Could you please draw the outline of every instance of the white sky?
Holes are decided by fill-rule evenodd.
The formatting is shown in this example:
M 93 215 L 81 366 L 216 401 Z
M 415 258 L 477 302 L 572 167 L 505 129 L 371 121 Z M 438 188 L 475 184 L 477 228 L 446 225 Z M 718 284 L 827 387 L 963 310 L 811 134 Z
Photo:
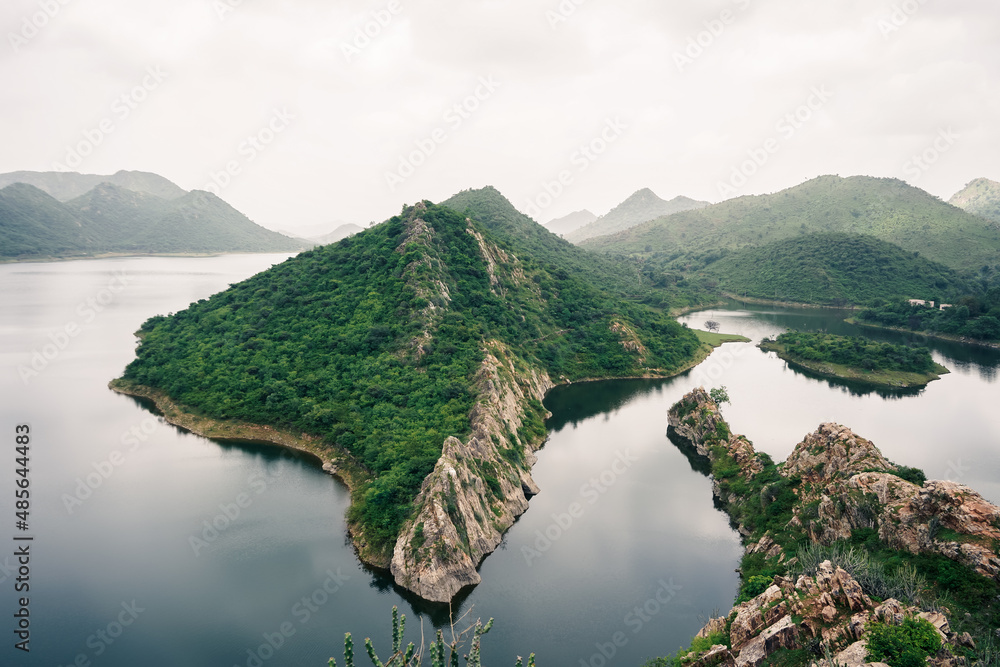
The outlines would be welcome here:
M 74 170 L 97 174 L 132 168 L 159 173 L 186 189 L 205 188 L 231 162 L 238 170 L 220 195 L 263 226 L 305 233 L 329 231 L 339 221 L 367 224 L 394 215 L 405 202 L 441 200 L 462 189 L 493 184 L 523 210 L 541 202 L 534 216 L 542 222 L 584 207 L 600 215 L 643 186 L 663 197 L 686 196 L 718 202 L 727 195 L 773 192 L 822 174 L 895 176 L 945 199 L 979 175 L 1000 180 L 1000 7 L 995 0 L 722 0 L 679 2 L 655 0 L 372 0 L 4 0 L 0 11 L 0 171 L 50 170 L 82 143 Z M 436 147 L 411 174 L 391 188 L 386 177 L 418 143 Z M 729 193 L 719 191 L 751 153 L 763 163 Z M 375 37 L 350 57 L 343 50 L 367 24 Z M 550 203 L 541 193 L 562 171 L 565 183 Z M 678 56 L 700 37 L 702 52 L 679 65 Z M 587 158 L 576 152 L 590 142 L 603 153 Z M 465 118 L 448 111 L 465 99 Z M 933 164 L 917 165 L 911 157 L 925 153 Z M 261 151 L 243 142 L 259 134 Z M 781 121 L 798 110 L 802 121 Z

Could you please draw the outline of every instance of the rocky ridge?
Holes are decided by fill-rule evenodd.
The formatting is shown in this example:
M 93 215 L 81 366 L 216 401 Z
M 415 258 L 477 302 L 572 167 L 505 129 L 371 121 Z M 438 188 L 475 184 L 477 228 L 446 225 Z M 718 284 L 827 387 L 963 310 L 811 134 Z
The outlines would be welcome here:
M 418 511 L 396 541 L 390 569 L 397 583 L 425 599 L 438 602 L 449 602 L 461 588 L 480 583 L 481 578 L 476 569 L 481 560 L 499 545 L 503 534 L 528 507 L 528 497 L 537 493 L 538 488 L 530 476 L 530 469 L 536 459 L 534 452 L 545 438 L 525 433 L 525 410 L 534 410 L 539 418 L 547 416 L 540 402 L 553 383 L 547 374 L 524 363 L 500 342 L 489 343 L 476 386 L 480 398 L 471 416 L 472 432 L 465 442 L 449 436 L 433 472 L 427 477 L 415 502 Z
M 887 460 L 872 442 L 837 424 L 825 423 L 799 443 L 784 463 L 775 465 L 743 436 L 732 435 L 716 404 L 703 388 L 691 392 L 668 410 L 671 438 L 712 462 L 714 492 L 746 540 L 746 554 L 758 555 L 779 571 L 792 571 L 797 562 L 793 549 L 803 537 L 823 546 L 851 536 L 856 528 L 876 529 L 881 540 L 897 550 L 944 555 L 987 577 L 999 579 L 1000 509 L 966 486 L 947 481 L 926 481 L 921 486 L 900 477 L 905 471 Z M 891 598 L 876 604 L 852 576 L 829 562 L 821 563 L 814 577 L 775 576 L 772 585 L 753 599 L 736 606 L 726 617 L 712 620 L 699 636 L 726 634 L 727 643 L 684 659 L 700 665 L 758 665 L 780 648 L 823 647 L 836 654 L 838 664 L 863 665 L 865 628 L 873 620 L 898 624 L 906 615 L 929 619 L 940 632 L 946 648 L 930 662 L 950 665 L 961 647 L 972 648 L 970 636 L 951 633 L 943 614 L 909 606 Z M 786 514 L 775 513 L 784 526 L 762 520 L 757 507 L 792 501 Z

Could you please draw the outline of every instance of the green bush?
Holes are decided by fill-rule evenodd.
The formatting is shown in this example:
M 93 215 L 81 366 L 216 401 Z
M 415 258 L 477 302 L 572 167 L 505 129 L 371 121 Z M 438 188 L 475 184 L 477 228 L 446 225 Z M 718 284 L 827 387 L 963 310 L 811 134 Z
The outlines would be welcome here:
M 737 605 L 752 599 L 764 592 L 773 583 L 773 577 L 769 577 L 760 575 L 754 575 L 747 578 L 741 586 L 736 602 Z
M 867 659 L 872 662 L 886 662 L 892 667 L 923 667 L 926 657 L 937 652 L 941 646 L 940 637 L 933 625 L 924 619 L 909 616 L 899 626 L 882 623 L 876 623 L 868 625 L 867 642 Z

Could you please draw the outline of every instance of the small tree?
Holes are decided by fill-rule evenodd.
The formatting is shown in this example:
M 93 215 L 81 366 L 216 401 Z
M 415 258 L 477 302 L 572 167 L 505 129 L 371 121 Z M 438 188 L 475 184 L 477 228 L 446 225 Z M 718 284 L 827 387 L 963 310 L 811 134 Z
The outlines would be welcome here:
M 725 385 L 717 388 L 712 388 L 709 392 L 710 397 L 717 405 L 721 405 L 724 403 L 730 403 L 730 399 Z
M 704 325 L 708 331 L 717 331 L 720 329 L 720 325 L 717 321 L 713 320 L 707 320 Z

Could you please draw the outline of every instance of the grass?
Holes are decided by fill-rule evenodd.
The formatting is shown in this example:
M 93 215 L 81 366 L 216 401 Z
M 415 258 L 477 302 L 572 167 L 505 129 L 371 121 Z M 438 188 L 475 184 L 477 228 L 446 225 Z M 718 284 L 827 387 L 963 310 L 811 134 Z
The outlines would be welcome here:
M 773 341 L 761 343 L 759 347 L 763 350 L 776 352 L 778 356 L 794 367 L 797 366 L 823 376 L 862 382 L 873 385 L 898 388 L 921 387 L 949 372 L 948 368 L 936 363 L 932 372 L 922 373 L 882 370 L 870 371 L 845 365 L 804 359 L 788 351 L 784 345 Z
M 713 347 L 718 347 L 726 343 L 733 342 L 751 342 L 751 339 L 744 336 L 733 334 L 714 333 L 695 329 L 690 330 L 695 334 L 700 342 L 709 344 Z

